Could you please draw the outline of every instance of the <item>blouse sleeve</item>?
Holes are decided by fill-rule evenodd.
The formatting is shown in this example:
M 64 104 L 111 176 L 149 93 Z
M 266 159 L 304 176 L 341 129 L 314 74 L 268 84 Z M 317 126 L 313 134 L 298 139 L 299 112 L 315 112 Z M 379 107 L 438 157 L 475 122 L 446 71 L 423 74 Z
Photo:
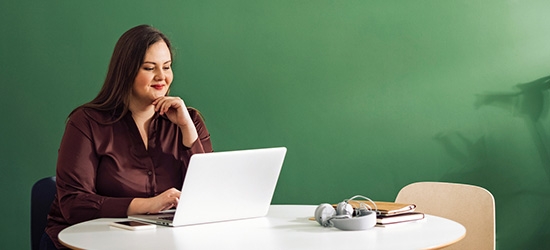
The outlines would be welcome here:
M 95 185 L 97 168 L 99 163 L 99 158 L 95 153 L 89 121 L 82 112 L 75 111 L 67 123 L 58 153 L 57 172 L 57 198 L 59 199 L 60 209 L 62 215 L 68 223 L 73 224 L 92 219 L 102 217 L 126 217 L 129 204 L 133 198 L 118 198 L 101 196 L 97 194 Z

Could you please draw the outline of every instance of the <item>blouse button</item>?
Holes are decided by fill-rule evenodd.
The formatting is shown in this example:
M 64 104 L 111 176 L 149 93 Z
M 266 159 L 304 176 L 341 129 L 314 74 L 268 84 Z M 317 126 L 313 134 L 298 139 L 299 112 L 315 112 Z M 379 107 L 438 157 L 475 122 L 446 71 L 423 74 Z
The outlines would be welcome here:
M 151 176 L 149 175 L 152 175 L 152 171 L 148 171 L 147 174 L 147 175 Z

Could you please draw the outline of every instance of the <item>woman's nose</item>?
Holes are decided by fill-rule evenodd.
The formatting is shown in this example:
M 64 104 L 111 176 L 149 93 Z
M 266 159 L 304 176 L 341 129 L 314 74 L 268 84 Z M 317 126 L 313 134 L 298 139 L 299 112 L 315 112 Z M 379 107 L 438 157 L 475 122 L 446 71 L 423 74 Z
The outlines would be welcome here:
M 162 70 L 158 70 L 160 71 L 155 72 L 155 77 L 153 78 L 157 81 L 161 81 L 165 79 L 165 75 L 163 71 Z

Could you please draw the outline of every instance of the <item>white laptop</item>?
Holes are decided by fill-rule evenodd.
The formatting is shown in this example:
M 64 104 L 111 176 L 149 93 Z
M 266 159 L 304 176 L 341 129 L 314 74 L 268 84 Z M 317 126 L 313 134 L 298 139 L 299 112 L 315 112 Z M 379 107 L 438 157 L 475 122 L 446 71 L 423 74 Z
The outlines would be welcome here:
M 224 221 L 252 218 L 265 216 L 268 212 L 287 149 L 283 147 L 195 154 L 191 157 L 186 174 L 177 208 L 173 211 L 156 214 L 127 216 L 130 219 L 169 226 L 182 226 Z

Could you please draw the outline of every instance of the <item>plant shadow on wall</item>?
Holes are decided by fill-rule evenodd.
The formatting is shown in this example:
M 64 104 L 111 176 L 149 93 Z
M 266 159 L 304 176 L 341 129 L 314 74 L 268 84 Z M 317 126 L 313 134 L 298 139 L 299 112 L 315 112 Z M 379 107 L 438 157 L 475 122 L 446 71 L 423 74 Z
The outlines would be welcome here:
M 548 117 L 548 107 L 550 104 L 549 88 L 550 90 L 550 76 L 547 76 L 534 81 L 517 85 L 517 91 L 507 93 L 487 94 L 479 95 L 475 107 L 479 108 L 486 105 L 490 105 L 505 108 L 513 113 L 513 115 L 523 117 L 526 125 L 530 132 L 542 164 L 542 168 L 550 181 L 550 162 L 549 139 L 544 128 L 544 118 Z
M 547 120 L 550 103 L 550 75 L 530 82 L 517 84 L 514 91 L 495 93 L 488 93 L 477 95 L 475 107 L 478 111 L 485 107 L 496 107 L 506 110 L 510 115 L 488 127 L 486 133 L 473 140 L 463 133 L 458 131 L 438 133 L 434 139 L 442 146 L 446 153 L 459 163 L 459 169 L 452 172 L 443 177 L 444 181 L 468 183 L 483 186 L 492 192 L 495 197 L 497 208 L 497 241 L 500 249 L 509 248 L 538 249 L 544 245 L 550 235 L 547 225 L 550 221 L 550 214 L 546 211 L 550 210 L 549 191 L 550 177 L 550 139 L 545 129 L 550 124 Z M 509 125 L 515 122 L 519 116 L 524 122 L 521 128 L 526 128 L 530 131 L 517 131 L 517 127 Z M 529 134 L 527 139 L 522 146 L 521 141 L 516 138 L 522 134 Z M 534 144 L 537 152 L 528 151 Z M 502 145 L 506 142 L 512 144 L 518 142 L 519 145 Z M 519 233 L 524 237 L 514 237 Z M 516 218 L 511 221 L 504 218 Z M 514 139 L 508 138 L 517 135 Z M 529 144 L 532 139 L 533 144 Z

